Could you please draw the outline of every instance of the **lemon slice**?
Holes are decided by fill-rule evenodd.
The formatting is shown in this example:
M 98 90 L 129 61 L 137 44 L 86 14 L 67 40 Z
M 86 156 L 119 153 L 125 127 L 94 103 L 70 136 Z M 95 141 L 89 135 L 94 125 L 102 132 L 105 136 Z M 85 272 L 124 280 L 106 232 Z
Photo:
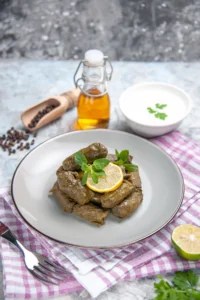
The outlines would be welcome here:
M 171 238 L 173 244 L 178 254 L 182 257 L 188 260 L 200 260 L 200 227 L 195 226 L 191 224 L 185 224 L 177 227 L 173 230 Z
M 97 192 L 102 193 L 113 191 L 117 189 L 122 183 L 123 179 L 123 175 L 122 171 L 120 167 L 112 163 L 109 163 L 104 169 L 106 176 L 99 177 L 98 179 L 98 183 L 94 183 L 91 177 L 88 177 L 86 184 L 90 189 Z

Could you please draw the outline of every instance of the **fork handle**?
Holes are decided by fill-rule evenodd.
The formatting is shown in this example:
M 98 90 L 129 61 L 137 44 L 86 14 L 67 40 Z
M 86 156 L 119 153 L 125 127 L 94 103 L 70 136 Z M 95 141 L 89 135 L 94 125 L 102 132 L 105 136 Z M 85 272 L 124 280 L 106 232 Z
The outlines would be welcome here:
M 4 234 L 5 232 L 9 230 L 9 229 L 6 225 L 1 222 L 0 223 L 0 235 Z
M 10 230 L 7 226 L 0 221 L 0 235 L 12 243 L 16 246 L 23 252 L 16 237 Z

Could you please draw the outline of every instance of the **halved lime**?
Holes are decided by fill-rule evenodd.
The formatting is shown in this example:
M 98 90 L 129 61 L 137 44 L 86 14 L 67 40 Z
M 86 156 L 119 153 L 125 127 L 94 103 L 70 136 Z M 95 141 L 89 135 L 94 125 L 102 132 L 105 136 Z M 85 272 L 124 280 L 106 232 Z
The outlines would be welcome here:
M 182 257 L 188 260 L 200 260 L 200 227 L 190 224 L 184 224 L 175 228 L 172 233 L 171 239 L 174 246 L 178 254 Z

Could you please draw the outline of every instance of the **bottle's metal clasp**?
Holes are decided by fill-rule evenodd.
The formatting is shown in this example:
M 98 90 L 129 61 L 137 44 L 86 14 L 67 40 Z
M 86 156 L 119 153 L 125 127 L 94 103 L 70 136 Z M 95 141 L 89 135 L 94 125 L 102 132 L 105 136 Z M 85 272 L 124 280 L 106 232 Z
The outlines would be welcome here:
M 113 71 L 113 67 L 110 60 L 108 56 L 104 56 L 105 61 L 105 65 L 106 67 L 106 62 L 109 66 L 110 70 L 106 68 L 106 77 L 107 81 L 110 81 L 112 77 Z
M 106 91 L 102 93 L 97 95 L 93 95 L 89 94 L 85 91 L 83 91 L 81 84 L 80 86 L 80 81 L 84 81 L 83 77 L 76 78 L 78 73 L 81 66 L 82 64 L 83 66 L 86 61 L 85 60 L 81 60 L 74 74 L 74 78 L 73 76 L 75 86 L 80 89 L 82 93 L 83 93 L 89 97 L 97 98 L 106 94 L 107 93 L 107 89 Z M 113 71 L 113 67 L 110 60 L 109 60 L 108 56 L 104 56 L 106 75 L 106 81 L 110 81 L 111 80 Z M 109 65 L 108 70 L 107 68 L 107 64 Z
M 81 78 L 82 80 L 82 77 L 77 79 L 76 80 L 76 76 L 82 64 L 84 64 L 84 60 L 81 60 L 75 72 L 73 79 L 74 79 L 74 83 L 76 87 L 76 88 L 80 86 L 78 86 L 78 82 Z

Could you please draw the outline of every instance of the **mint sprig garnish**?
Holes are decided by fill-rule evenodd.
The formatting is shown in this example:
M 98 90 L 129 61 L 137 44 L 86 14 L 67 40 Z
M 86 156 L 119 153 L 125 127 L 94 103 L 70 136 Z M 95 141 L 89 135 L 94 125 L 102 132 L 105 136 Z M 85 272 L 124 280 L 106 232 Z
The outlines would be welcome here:
M 117 161 L 113 162 L 115 163 L 113 164 L 122 165 L 124 166 L 126 170 L 133 172 L 138 170 L 138 166 L 134 164 L 130 163 L 129 162 L 129 150 L 123 150 L 120 152 L 117 150 L 115 150 L 115 153 L 117 157 Z
M 158 111 L 160 110 L 163 110 L 166 106 L 167 108 L 167 104 L 162 104 L 156 103 L 155 106 L 155 108 L 147 107 L 147 109 L 150 114 L 154 114 L 155 117 L 159 119 L 164 120 L 167 118 L 167 114 L 163 112 Z
M 78 165 L 82 166 L 83 163 L 87 164 L 87 158 L 85 156 L 82 152 L 78 151 L 79 152 L 75 153 L 75 160 Z
M 81 169 L 84 173 L 81 181 L 82 185 L 85 185 L 89 175 L 92 178 L 93 182 L 97 184 L 98 182 L 98 178 L 101 176 L 106 176 L 105 172 L 103 169 L 108 165 L 110 161 L 108 159 L 104 158 L 97 159 L 92 163 L 94 164 L 88 164 L 87 158 L 85 156 L 82 152 L 78 151 L 79 152 L 75 153 L 75 160 L 77 164 L 81 167 Z
M 106 176 L 104 169 L 110 162 L 108 159 L 104 158 L 96 159 L 92 164 L 88 164 L 87 158 L 85 156 L 82 152 L 78 151 L 75 155 L 75 160 L 77 164 L 81 167 L 81 169 L 84 173 L 81 181 L 83 186 L 84 185 L 85 185 L 89 175 L 92 178 L 93 182 L 97 184 L 98 182 L 99 177 Z M 119 150 L 115 150 L 115 153 L 117 157 L 117 160 L 113 163 L 117 165 L 122 165 L 124 166 L 126 170 L 133 172 L 138 170 L 138 166 L 129 162 L 129 151 L 127 150 L 123 150 L 120 152 L 117 151 Z

